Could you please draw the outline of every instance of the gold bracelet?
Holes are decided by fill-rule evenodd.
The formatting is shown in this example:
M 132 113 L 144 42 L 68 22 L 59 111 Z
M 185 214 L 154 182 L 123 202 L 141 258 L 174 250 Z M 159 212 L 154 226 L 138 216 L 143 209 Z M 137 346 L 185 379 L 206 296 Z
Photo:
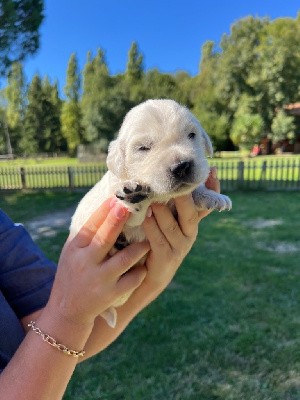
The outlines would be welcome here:
M 61 351 L 65 354 L 70 355 L 77 358 L 80 357 L 84 356 L 85 352 L 84 350 L 78 351 L 72 350 L 68 348 L 64 345 L 57 342 L 54 338 L 49 335 L 44 333 L 37 327 L 36 326 L 36 322 L 34 321 L 29 321 L 31 322 L 27 325 L 33 330 L 33 332 L 41 336 L 43 340 L 52 346 Z

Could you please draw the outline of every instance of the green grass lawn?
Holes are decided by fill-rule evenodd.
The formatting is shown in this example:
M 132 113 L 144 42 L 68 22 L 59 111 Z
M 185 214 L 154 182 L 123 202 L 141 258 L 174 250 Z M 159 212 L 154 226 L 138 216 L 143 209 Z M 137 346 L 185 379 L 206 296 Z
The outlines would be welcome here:
M 299 265 L 300 245 L 299 192 L 245 193 L 237 192 L 232 194 L 233 211 L 224 213 L 215 212 L 201 223 L 197 241 L 169 288 L 150 306 L 137 317 L 119 339 L 101 354 L 78 366 L 63 400 L 157 400 L 298 400 L 300 396 L 300 282 Z M 77 193 L 15 194 L 0 197 L 0 206 L 20 221 L 28 221 L 36 214 L 62 209 L 76 203 L 81 195 Z M 57 248 L 61 246 L 68 233 L 62 230 L 56 237 L 40 240 L 39 244 L 51 258 L 57 259 Z

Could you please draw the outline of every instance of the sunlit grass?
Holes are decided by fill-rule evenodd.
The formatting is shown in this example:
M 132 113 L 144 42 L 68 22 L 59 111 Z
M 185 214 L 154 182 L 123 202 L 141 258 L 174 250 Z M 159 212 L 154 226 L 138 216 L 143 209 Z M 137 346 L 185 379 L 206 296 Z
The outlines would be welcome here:
M 300 192 L 248 193 L 232 193 L 233 208 L 231 212 L 219 213 L 215 212 L 201 223 L 197 241 L 169 288 L 149 307 L 138 316 L 119 339 L 101 354 L 78 366 L 63 400 L 155 400 L 298 400 L 300 396 L 300 315 L 299 306 L 300 298 L 299 269 L 300 241 L 299 237 L 300 225 L 299 212 Z M 0 206 L 8 208 L 11 214 L 26 218 L 25 210 L 29 207 L 39 214 L 45 213 L 64 208 L 64 195 L 68 206 L 78 201 L 77 194 L 73 199 L 71 194 L 54 194 L 49 192 L 43 200 L 43 194 L 1 198 Z M 56 238 L 41 239 L 39 243 L 50 257 L 56 259 L 65 238 L 66 231 L 61 231 Z

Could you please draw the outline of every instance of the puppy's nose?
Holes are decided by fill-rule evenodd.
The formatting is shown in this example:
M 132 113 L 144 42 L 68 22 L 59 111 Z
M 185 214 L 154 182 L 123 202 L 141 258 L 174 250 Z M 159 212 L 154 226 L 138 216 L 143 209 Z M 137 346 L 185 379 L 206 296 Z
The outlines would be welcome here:
M 180 161 L 179 163 L 172 165 L 170 169 L 173 176 L 177 179 L 181 179 L 189 177 L 191 173 L 193 165 L 193 161 Z

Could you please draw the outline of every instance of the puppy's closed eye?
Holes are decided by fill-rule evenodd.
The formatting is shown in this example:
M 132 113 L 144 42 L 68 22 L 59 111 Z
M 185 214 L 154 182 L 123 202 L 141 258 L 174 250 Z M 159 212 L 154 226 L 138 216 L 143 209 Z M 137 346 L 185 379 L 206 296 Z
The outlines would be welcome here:
M 151 145 L 142 145 L 138 146 L 138 151 L 142 152 L 146 152 L 150 150 L 151 150 Z

